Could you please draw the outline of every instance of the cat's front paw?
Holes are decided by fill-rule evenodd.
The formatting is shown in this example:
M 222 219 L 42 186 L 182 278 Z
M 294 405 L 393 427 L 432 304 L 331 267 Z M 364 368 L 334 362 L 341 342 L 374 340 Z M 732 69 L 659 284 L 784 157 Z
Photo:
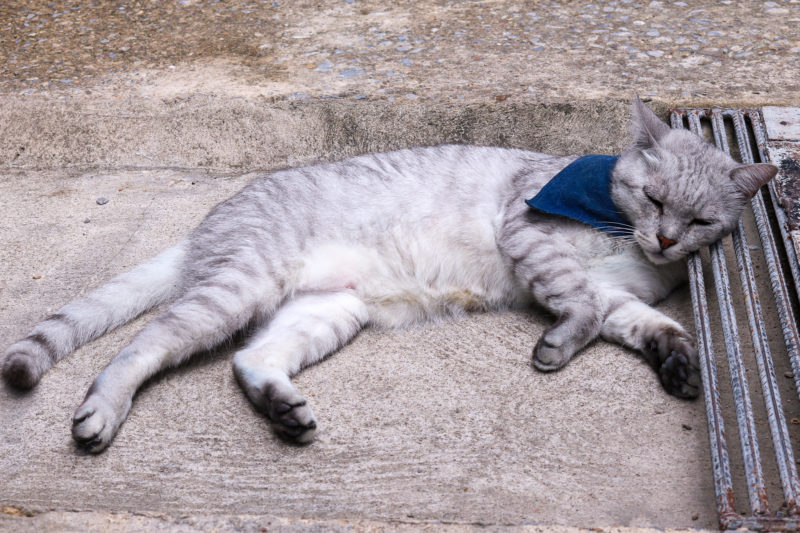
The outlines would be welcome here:
M 296 390 L 278 386 L 269 386 L 266 391 L 266 414 L 269 419 L 273 429 L 279 437 L 290 442 L 304 444 L 312 441 L 316 433 L 317 423 L 313 413 L 306 401 Z
M 598 336 L 600 324 L 592 310 L 588 309 L 575 309 L 563 312 L 554 324 L 545 331 L 533 350 L 533 366 L 539 370 L 547 372 L 557 370 L 565 366 L 577 352 Z
M 130 402 L 121 408 L 115 408 L 114 403 L 98 394 L 90 394 L 76 411 L 73 417 L 72 435 L 77 444 L 82 448 L 92 453 L 98 453 L 106 448 L 114 437 L 125 418 L 130 407 Z
M 546 333 L 539 340 L 533 350 L 532 364 L 538 370 L 545 372 L 555 371 L 561 368 L 567 364 L 571 358 L 572 354 L 566 351 L 563 345 L 559 345 L 547 339 Z
M 664 328 L 653 335 L 646 344 L 643 352 L 648 361 L 657 372 L 662 385 L 669 394 L 684 399 L 694 399 L 700 394 L 701 380 L 697 350 L 693 343 L 686 333 L 673 328 Z

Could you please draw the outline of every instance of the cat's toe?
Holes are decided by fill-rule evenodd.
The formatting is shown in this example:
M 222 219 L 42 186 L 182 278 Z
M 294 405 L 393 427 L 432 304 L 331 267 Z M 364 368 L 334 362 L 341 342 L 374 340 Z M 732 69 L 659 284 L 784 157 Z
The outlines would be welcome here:
M 109 445 L 121 423 L 120 417 L 108 402 L 96 396 L 89 396 L 76 411 L 73 417 L 72 434 L 75 441 L 83 449 L 92 453 L 99 453 Z

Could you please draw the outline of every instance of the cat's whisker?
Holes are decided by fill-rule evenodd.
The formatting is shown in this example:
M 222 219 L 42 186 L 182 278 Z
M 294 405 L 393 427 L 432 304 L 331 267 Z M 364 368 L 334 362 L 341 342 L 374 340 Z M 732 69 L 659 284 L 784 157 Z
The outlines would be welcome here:
M 616 227 L 626 229 L 631 229 L 631 230 L 635 229 L 635 226 L 628 224 L 619 222 L 609 221 L 604 221 L 603 224 L 604 227 Z
M 612 231 L 624 235 L 628 235 L 632 236 L 635 232 L 635 228 L 627 228 L 617 227 L 609 225 L 596 226 L 596 228 L 605 231 Z
M 615 234 L 620 235 L 634 235 L 636 232 L 629 230 L 625 230 L 617 228 L 602 227 L 598 227 L 598 229 L 607 233 Z
M 622 228 L 617 228 L 605 226 L 601 226 L 596 228 L 601 230 L 606 231 L 618 233 L 628 235 L 633 235 L 635 232 L 635 230 L 631 230 Z
M 637 242 L 635 237 L 633 233 L 627 232 L 629 233 L 607 234 L 606 237 L 616 244 L 634 244 Z

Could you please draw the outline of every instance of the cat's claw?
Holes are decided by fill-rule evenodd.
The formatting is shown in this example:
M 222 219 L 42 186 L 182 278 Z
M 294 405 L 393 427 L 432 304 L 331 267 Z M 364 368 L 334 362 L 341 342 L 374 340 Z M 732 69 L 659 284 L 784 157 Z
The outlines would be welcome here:
M 647 344 L 643 354 L 658 373 L 660 381 L 665 390 L 671 395 L 685 399 L 693 399 L 699 395 L 701 386 L 700 374 L 696 348 L 691 341 L 684 333 L 670 329 L 659 331 Z
M 125 417 L 127 411 L 120 417 L 107 400 L 95 394 L 89 396 L 76 411 L 73 417 L 72 435 L 75 441 L 83 449 L 92 453 L 98 453 L 105 449 L 112 440 Z

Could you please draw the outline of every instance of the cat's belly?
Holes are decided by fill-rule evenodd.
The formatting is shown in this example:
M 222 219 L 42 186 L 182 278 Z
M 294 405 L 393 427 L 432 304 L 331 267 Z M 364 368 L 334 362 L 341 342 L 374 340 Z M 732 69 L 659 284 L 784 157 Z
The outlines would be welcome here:
M 297 292 L 353 291 L 367 304 L 371 323 L 378 326 L 394 327 L 443 317 L 525 304 L 523 292 L 517 287 L 509 269 L 495 248 L 490 246 L 462 245 L 450 242 L 443 246 L 413 240 L 401 245 L 371 247 L 330 243 L 317 247 L 303 259 L 293 284 Z

